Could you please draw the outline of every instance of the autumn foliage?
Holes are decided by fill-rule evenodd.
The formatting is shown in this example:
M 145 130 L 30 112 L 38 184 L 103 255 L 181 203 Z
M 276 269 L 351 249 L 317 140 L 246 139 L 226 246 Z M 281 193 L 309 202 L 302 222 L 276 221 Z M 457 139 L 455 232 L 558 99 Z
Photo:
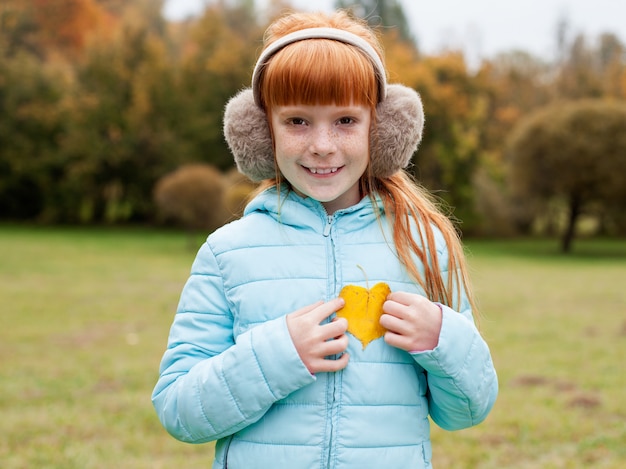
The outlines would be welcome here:
M 262 15 L 250 0 L 208 2 L 201 16 L 176 24 L 162 17 L 160 0 L 3 0 L 0 10 L 0 220 L 25 219 L 48 223 L 107 223 L 152 222 L 160 220 L 153 193 L 158 180 L 189 163 L 209 164 L 216 168 L 226 187 L 237 187 L 221 198 L 227 213 L 239 214 L 253 186 L 244 181 L 232 186 L 226 176 L 234 165 L 221 131 L 223 106 L 237 91 L 249 85 L 251 68 L 260 50 L 262 34 L 267 23 L 289 3 L 285 0 L 272 0 Z M 560 36 L 557 56 L 540 59 L 522 51 L 513 51 L 469 65 L 463 51 L 449 50 L 429 56 L 421 52 L 398 2 L 353 2 L 355 14 L 376 7 L 376 15 L 385 49 L 390 81 L 403 83 L 418 90 L 425 105 L 426 126 L 423 140 L 410 168 L 418 180 L 452 206 L 465 234 L 498 234 L 533 230 L 549 206 L 567 208 L 558 197 L 549 204 L 534 204 L 524 218 L 514 216 L 520 194 L 513 193 L 507 179 L 509 163 L 505 150 L 506 139 L 526 116 L 554 102 L 592 98 L 615 103 L 626 100 L 626 49 L 616 36 L 606 32 L 593 42 L 581 35 Z M 603 226 L 624 226 L 616 221 L 624 206 L 599 211 L 609 220 Z

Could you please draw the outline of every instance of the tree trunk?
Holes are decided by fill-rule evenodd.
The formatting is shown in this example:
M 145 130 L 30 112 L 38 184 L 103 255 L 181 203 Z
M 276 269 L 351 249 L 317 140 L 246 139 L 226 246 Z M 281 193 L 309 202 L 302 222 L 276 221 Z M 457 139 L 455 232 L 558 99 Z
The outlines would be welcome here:
M 561 249 L 563 253 L 569 253 L 571 250 L 571 245 L 575 235 L 575 231 L 577 220 L 581 212 L 581 198 L 579 194 L 572 194 L 570 198 L 569 210 L 568 225 L 562 238 Z

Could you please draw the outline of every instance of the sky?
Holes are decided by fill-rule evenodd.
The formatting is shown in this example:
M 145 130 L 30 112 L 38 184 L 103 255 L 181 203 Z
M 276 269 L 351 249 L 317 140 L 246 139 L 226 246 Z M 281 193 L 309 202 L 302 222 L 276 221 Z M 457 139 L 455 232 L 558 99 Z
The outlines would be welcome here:
M 526 51 L 549 60 L 555 56 L 557 23 L 564 18 L 569 25 L 570 34 L 584 33 L 590 40 L 596 39 L 600 33 L 609 32 L 617 35 L 622 43 L 626 43 L 626 0 L 400 0 L 422 52 L 434 54 L 446 49 L 462 50 L 471 61 L 492 57 L 498 53 L 517 49 Z M 199 12 L 209 0 L 165 0 L 164 15 L 174 21 Z M 306 10 L 332 10 L 333 0 L 291 0 L 294 7 Z M 257 4 L 261 6 L 263 1 L 257 0 Z

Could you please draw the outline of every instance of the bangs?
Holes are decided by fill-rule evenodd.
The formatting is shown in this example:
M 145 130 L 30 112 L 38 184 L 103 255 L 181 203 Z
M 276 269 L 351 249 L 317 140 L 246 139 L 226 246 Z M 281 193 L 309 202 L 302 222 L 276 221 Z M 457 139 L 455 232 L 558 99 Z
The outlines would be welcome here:
M 368 58 L 355 48 L 333 40 L 320 39 L 293 43 L 273 56 L 266 68 L 262 82 L 261 91 L 264 106 L 267 111 L 270 107 L 296 104 L 313 105 L 334 105 L 343 106 L 353 104 L 368 106 L 374 109 L 378 100 L 378 85 L 373 66 Z

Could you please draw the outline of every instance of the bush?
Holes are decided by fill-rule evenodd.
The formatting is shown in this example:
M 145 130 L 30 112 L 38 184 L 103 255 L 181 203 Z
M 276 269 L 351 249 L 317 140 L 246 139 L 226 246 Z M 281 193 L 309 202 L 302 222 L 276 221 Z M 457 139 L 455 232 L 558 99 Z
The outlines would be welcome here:
M 154 199 L 157 209 L 162 220 L 179 224 L 190 230 L 203 230 L 212 231 L 225 223 L 228 218 L 228 214 L 224 207 L 225 180 L 222 174 L 213 166 L 206 164 L 187 164 L 172 172 L 162 177 L 155 186 Z
M 232 168 L 226 175 L 226 186 L 224 196 L 224 207 L 231 220 L 239 218 L 243 215 L 245 207 L 254 191 L 258 185 L 242 174 L 236 168 Z

